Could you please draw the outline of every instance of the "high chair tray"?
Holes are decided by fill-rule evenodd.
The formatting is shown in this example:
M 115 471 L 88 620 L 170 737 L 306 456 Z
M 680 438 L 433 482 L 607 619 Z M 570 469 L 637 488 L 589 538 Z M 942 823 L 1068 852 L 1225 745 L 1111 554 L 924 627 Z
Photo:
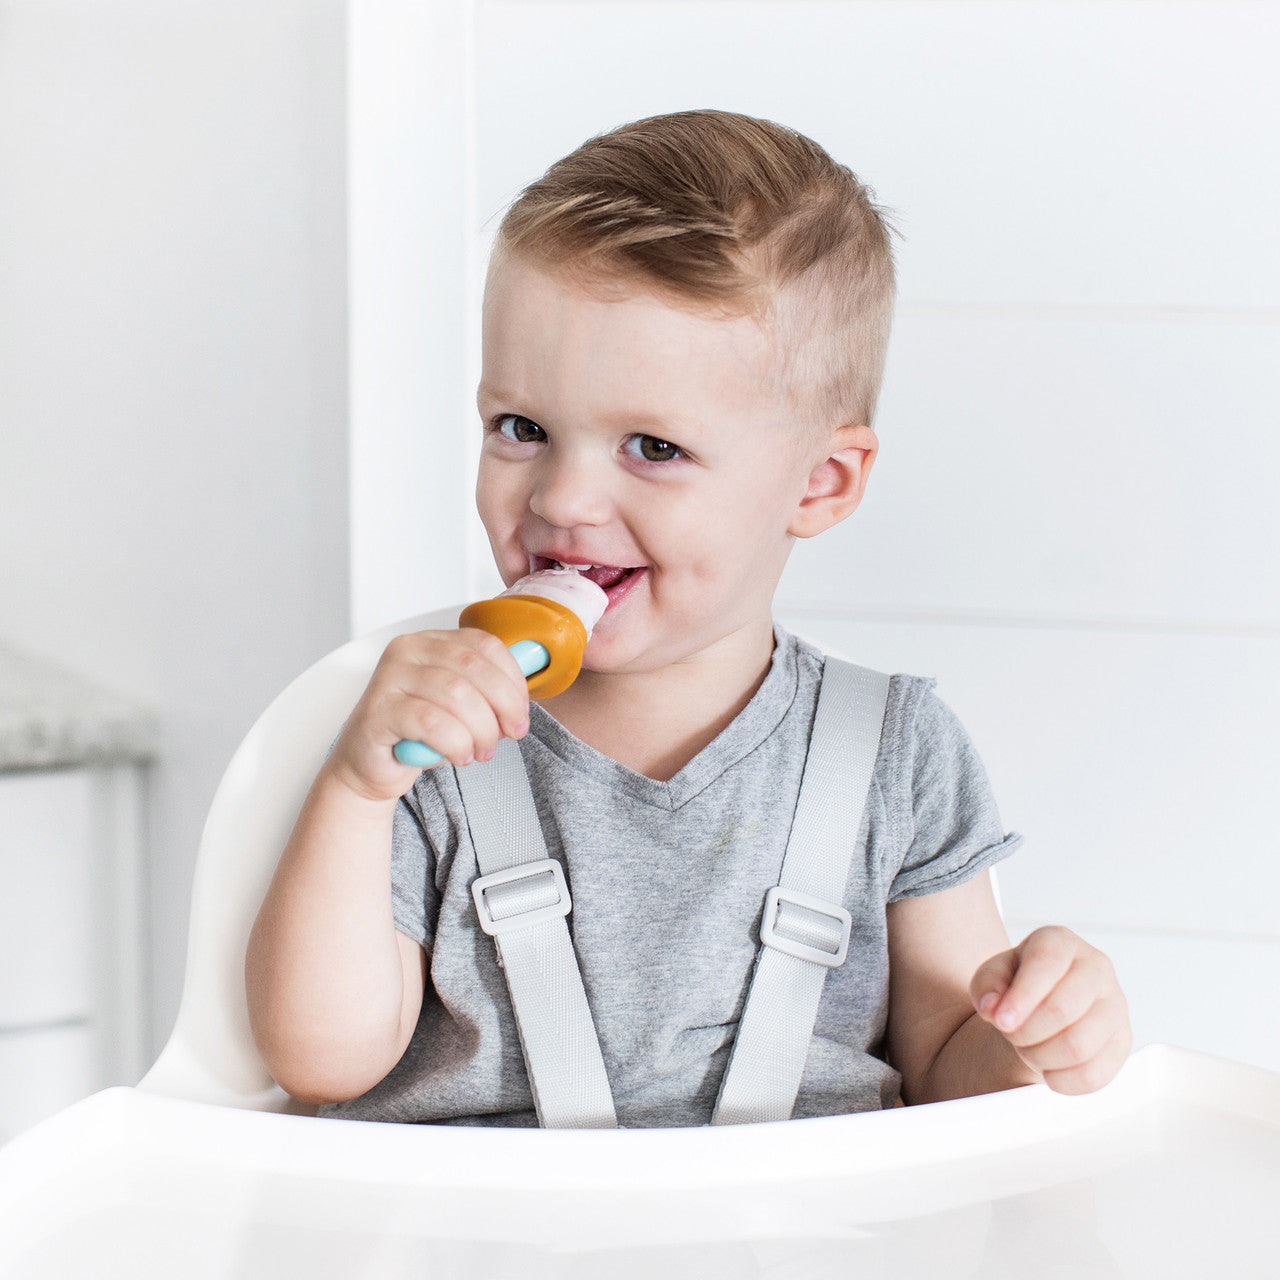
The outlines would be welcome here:
M 1280 1075 L 1180 1049 L 1154 1045 L 1134 1055 L 1110 1087 L 1073 1099 L 1039 1086 L 964 1100 L 875 1113 L 726 1128 L 568 1131 L 378 1124 L 236 1110 L 119 1088 L 98 1093 L 14 1140 L 0 1152 L 0 1275 L 7 1280 L 178 1277 L 187 1280 L 327 1279 L 554 1280 L 745 1280 L 749 1277 L 1098 1277 L 1273 1277 L 1280 1273 Z

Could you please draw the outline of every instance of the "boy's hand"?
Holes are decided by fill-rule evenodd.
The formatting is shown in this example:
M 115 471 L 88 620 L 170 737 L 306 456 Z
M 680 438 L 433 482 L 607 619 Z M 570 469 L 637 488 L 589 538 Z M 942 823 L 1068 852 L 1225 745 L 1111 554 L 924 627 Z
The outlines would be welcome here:
M 362 697 L 347 722 L 324 767 L 353 791 L 371 800 L 396 800 L 409 790 L 422 770 L 401 764 L 392 752 L 401 739 L 423 741 L 456 766 L 491 759 L 501 737 L 521 738 L 528 729 L 529 701 L 527 682 L 513 656 L 500 639 L 476 628 L 447 631 L 427 631 L 394 637 L 387 646 Z
M 1002 1033 L 1024 1063 L 1040 1073 L 1051 1089 L 1068 1095 L 1095 1091 L 1113 1078 L 1128 1055 L 1132 1040 L 1126 1002 L 1108 957 L 1068 929 L 1052 925 L 1033 931 L 1016 947 L 991 957 L 974 974 L 969 990 L 979 1015 Z

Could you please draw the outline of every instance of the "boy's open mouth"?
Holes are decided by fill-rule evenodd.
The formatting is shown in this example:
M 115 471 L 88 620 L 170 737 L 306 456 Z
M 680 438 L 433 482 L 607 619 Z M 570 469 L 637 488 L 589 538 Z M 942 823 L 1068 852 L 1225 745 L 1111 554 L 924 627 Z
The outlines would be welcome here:
M 622 597 L 633 580 L 643 573 L 647 566 L 630 566 L 591 565 L 583 563 L 565 562 L 534 554 L 530 554 L 530 572 L 539 572 L 550 569 L 569 569 L 579 572 L 605 590 L 611 605 Z

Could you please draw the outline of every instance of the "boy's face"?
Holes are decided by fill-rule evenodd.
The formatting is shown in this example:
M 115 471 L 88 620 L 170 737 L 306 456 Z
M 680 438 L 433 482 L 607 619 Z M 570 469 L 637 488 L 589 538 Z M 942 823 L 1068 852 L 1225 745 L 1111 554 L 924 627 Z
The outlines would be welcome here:
M 593 671 L 648 671 L 770 628 L 772 596 L 794 538 L 790 528 L 820 448 L 761 387 L 772 359 L 765 336 L 750 318 L 728 320 L 675 308 L 647 294 L 618 291 L 621 300 L 600 301 L 560 275 L 546 273 L 517 258 L 504 256 L 491 266 L 484 304 L 482 379 L 477 401 L 484 429 L 477 490 L 478 509 L 505 584 L 558 560 L 608 567 L 591 573 L 607 590 L 611 605 L 593 634 L 585 665 Z

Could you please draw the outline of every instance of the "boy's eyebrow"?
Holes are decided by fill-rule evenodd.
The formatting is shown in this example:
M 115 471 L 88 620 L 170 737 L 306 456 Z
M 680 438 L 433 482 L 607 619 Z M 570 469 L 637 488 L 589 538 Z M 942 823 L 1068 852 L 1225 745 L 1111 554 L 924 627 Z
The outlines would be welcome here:
M 672 415 L 665 416 L 643 411 L 620 411 L 616 413 L 600 415 L 608 422 L 615 422 L 619 425 L 637 427 L 650 427 L 662 430 L 671 430 L 677 433 L 685 433 L 694 430 L 695 424 Z

